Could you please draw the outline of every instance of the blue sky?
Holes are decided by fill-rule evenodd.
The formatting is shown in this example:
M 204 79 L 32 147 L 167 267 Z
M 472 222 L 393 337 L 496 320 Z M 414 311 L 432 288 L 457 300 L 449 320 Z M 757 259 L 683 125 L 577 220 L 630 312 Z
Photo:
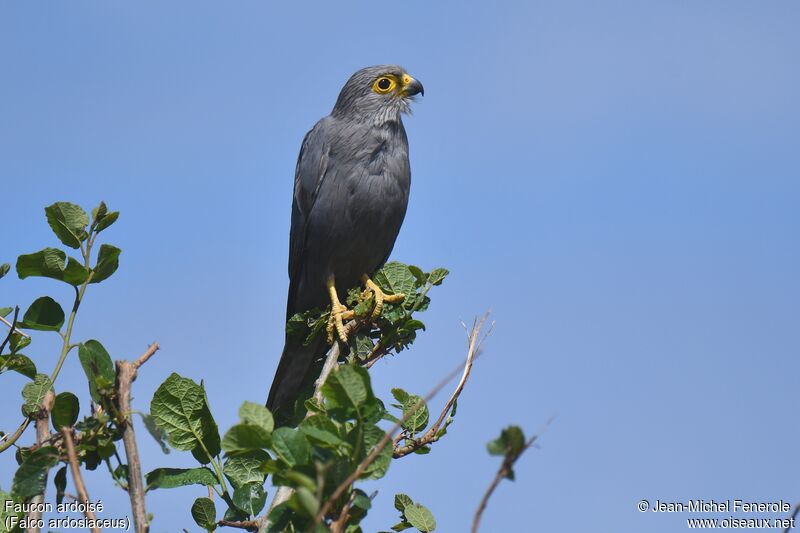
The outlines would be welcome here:
M 464 357 L 465 337 L 460 323 L 491 309 L 497 324 L 459 404 L 457 423 L 431 454 L 398 460 L 382 482 L 365 530 L 385 529 L 396 522 L 393 494 L 404 491 L 433 510 L 441 531 L 464 531 L 498 464 L 483 447 L 505 425 L 516 422 L 532 433 L 556 416 L 539 443 L 517 466 L 517 482 L 501 484 L 485 515 L 485 531 L 682 531 L 688 514 L 639 513 L 637 501 L 705 499 L 800 500 L 796 474 L 798 342 L 800 193 L 799 4 L 791 1 L 548 1 L 526 2 L 347 3 L 77 2 L 48 4 L 4 3 L 0 8 L 0 173 L 4 235 L 0 263 L 56 243 L 44 220 L 43 206 L 64 199 L 92 208 L 101 199 L 123 214 L 105 238 L 123 249 L 119 273 L 88 293 L 75 330 L 76 339 L 99 338 L 115 358 L 135 358 L 155 339 L 163 346 L 136 381 L 134 406 L 146 410 L 155 387 L 172 371 L 204 382 L 222 430 L 233 423 L 242 400 L 264 401 L 282 345 L 289 215 L 294 164 L 303 134 L 331 108 L 343 82 L 362 65 L 400 63 L 425 84 L 426 94 L 405 121 L 411 146 L 412 188 L 410 208 L 392 257 L 428 268 L 445 265 L 452 273 L 424 317 L 428 328 L 411 351 L 372 368 L 374 386 L 384 394 L 395 385 L 423 394 Z M 150 494 L 154 532 L 194 530 L 188 506 L 205 491 L 188 488 Z M 0 282 L 2 305 L 26 304 L 46 293 L 68 303 L 70 290 L 50 280 L 18 280 L 14 275 Z M 91 496 L 104 499 L 109 519 L 129 512 L 127 498 L 99 473 L 86 476 Z M 0 429 L 16 427 L 21 377 L 2 375 Z M 165 456 L 142 434 L 144 470 L 193 462 L 188 453 Z M 39 333 L 29 353 L 44 370 L 55 364 L 57 338 Z M 74 357 L 66 364 L 56 388 L 84 390 L 83 373 Z M 14 467 L 8 456 L 0 462 L 0 483 L 6 488 Z

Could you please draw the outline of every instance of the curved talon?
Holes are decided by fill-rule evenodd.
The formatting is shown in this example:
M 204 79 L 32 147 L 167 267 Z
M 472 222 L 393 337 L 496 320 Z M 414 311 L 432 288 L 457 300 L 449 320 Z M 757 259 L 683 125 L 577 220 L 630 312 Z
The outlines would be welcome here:
M 347 343 L 348 339 L 344 327 L 344 321 L 353 318 L 354 312 L 348 309 L 343 305 L 339 303 L 339 305 L 332 307 L 331 313 L 328 321 L 327 330 L 328 343 L 333 345 L 334 339 L 334 328 L 338 337 L 343 343 Z
M 354 312 L 350 310 L 340 302 L 335 287 L 334 278 L 328 279 L 327 286 L 331 302 L 331 311 L 326 329 L 327 333 L 327 339 L 329 344 L 334 344 L 334 329 L 338 337 L 343 343 L 347 343 L 348 339 L 344 327 L 344 321 L 353 318 Z
M 365 274 L 362 277 L 362 281 L 366 287 L 366 291 L 373 292 L 375 303 L 370 319 L 373 320 L 377 319 L 381 314 L 384 302 L 393 303 L 398 303 L 403 301 L 405 297 L 405 294 L 401 293 L 391 295 L 384 293 L 380 287 L 376 284 Z

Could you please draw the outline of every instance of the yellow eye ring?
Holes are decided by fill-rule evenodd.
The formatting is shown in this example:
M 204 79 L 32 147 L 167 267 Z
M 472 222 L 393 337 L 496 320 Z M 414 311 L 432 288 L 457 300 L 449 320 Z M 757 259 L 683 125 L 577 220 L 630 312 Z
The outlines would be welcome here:
M 396 80 L 392 77 L 386 76 L 381 76 L 375 80 L 372 86 L 373 91 L 378 94 L 386 94 L 394 90 L 397 84 Z

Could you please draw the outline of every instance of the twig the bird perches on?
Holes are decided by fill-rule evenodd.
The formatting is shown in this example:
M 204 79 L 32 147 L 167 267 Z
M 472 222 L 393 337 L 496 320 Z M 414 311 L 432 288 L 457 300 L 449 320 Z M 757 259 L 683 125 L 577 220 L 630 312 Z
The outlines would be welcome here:
M 36 439 L 37 445 L 40 445 L 50 438 L 49 418 L 55 398 L 55 395 L 51 389 L 45 395 L 40 405 L 40 409 L 35 417 Z M 29 512 L 27 516 L 29 523 L 36 524 L 42 515 L 41 506 L 44 502 L 47 473 L 45 473 L 45 482 L 43 486 L 42 492 L 32 497 L 31 502 L 33 511 Z M 37 533 L 41 530 L 39 527 L 28 527 L 28 532 Z M 16 321 L 16 312 L 15 314 L 15 323 Z
M 315 517 L 315 524 L 320 524 L 324 519 L 333 504 L 366 470 L 377 458 L 385 447 L 391 442 L 394 434 L 423 404 L 429 401 L 452 379 L 461 371 L 461 364 L 441 381 L 421 400 L 415 406 L 404 413 L 403 417 L 388 431 L 384 435 L 368 456 L 359 464 L 354 472 L 337 487 L 328 499 L 324 503 Z M 481 343 L 472 341 L 479 337 L 479 332 L 487 317 L 486 314 L 480 321 L 476 321 L 468 335 L 470 339 L 466 365 L 470 367 Z
M 74 483 L 78 496 L 80 502 L 85 504 L 84 516 L 91 521 L 96 522 L 96 517 L 91 508 L 89 497 L 81 474 L 72 436 L 72 427 L 62 427 L 61 432 L 64 437 L 64 441 L 66 448 Z M 95 533 L 101 530 L 93 525 L 90 529 Z
M 513 454 L 507 453 L 492 482 L 483 496 L 474 516 L 472 526 L 471 533 L 477 533 L 482 515 L 492 494 L 503 478 L 507 477 L 512 470 L 514 464 L 524 453 L 528 449 L 535 443 L 539 436 L 538 434 L 532 437 L 527 441 L 518 454 Z
M 490 325 L 489 329 L 482 338 L 478 338 L 478 333 L 488 317 L 487 313 L 479 321 L 475 321 L 472 328 L 468 333 L 469 344 L 468 355 L 461 378 L 456 388 L 444 406 L 437 420 L 420 439 L 407 439 L 411 442 L 403 446 L 399 446 L 399 442 L 405 437 L 402 431 L 393 441 L 393 458 L 399 458 L 409 454 L 438 439 L 438 432 L 462 391 L 469 377 L 475 357 L 480 353 L 480 349 L 483 342 L 493 329 L 494 323 Z
M 145 490 L 143 481 L 141 465 L 132 417 L 131 396 L 132 382 L 136 379 L 138 369 L 153 356 L 160 346 L 155 341 L 138 359 L 132 362 L 128 361 L 116 361 L 117 377 L 117 387 L 118 409 L 123 418 L 118 424 L 122 432 L 122 438 L 128 465 L 128 490 L 136 533 L 146 533 L 149 529 L 145 504 Z

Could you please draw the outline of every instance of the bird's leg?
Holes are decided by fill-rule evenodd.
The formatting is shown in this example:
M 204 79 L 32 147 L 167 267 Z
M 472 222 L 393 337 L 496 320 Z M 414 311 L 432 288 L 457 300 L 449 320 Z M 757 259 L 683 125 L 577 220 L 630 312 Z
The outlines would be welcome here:
M 340 301 L 335 286 L 334 276 L 331 276 L 326 283 L 331 303 L 331 311 L 327 326 L 327 339 L 329 344 L 333 344 L 334 340 L 334 330 L 342 342 L 347 343 L 347 338 L 344 327 L 343 321 L 352 318 L 354 314 L 353 310 L 348 310 Z
M 394 303 L 398 303 L 403 301 L 405 297 L 404 293 L 400 293 L 391 295 L 384 293 L 380 287 L 376 284 L 365 274 L 361 278 L 365 286 L 366 291 L 373 292 L 375 303 L 370 319 L 373 320 L 377 319 L 381 314 L 384 302 Z

